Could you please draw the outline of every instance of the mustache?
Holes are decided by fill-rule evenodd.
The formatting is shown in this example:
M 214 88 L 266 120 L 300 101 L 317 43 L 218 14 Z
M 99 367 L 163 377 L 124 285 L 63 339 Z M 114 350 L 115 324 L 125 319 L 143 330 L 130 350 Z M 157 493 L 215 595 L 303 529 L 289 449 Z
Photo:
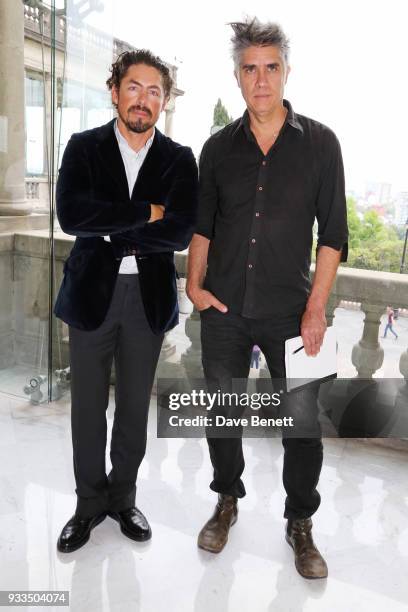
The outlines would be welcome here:
M 150 116 L 148 117 L 152 117 L 152 114 L 149 108 L 145 107 L 146 106 L 136 105 L 138 106 L 133 106 L 128 109 L 128 112 L 135 111 L 140 111 L 144 112 Z

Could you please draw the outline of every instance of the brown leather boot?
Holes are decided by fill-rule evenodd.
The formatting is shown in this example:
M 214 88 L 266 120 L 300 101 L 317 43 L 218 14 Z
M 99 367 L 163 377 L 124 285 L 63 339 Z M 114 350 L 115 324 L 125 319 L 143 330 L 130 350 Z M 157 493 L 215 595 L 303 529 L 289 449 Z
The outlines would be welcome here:
M 229 529 L 237 520 L 238 511 L 237 502 L 237 498 L 229 495 L 218 494 L 218 502 L 215 508 L 213 515 L 200 531 L 198 538 L 198 546 L 201 548 L 210 552 L 217 553 L 221 552 L 228 540 Z
M 326 578 L 328 574 L 328 570 L 326 562 L 314 544 L 312 536 L 312 521 L 309 517 L 305 519 L 299 519 L 287 522 L 286 533 L 286 540 L 293 549 L 295 554 L 295 567 L 302 577 L 310 579 Z

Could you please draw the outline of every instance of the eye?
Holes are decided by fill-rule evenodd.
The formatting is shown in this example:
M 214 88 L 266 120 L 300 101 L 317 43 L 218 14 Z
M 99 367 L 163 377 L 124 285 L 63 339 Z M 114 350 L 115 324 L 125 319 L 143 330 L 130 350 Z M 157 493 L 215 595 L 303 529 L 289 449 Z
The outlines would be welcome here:
M 150 94 L 157 97 L 158 95 L 159 97 L 159 92 L 156 90 L 150 90 Z

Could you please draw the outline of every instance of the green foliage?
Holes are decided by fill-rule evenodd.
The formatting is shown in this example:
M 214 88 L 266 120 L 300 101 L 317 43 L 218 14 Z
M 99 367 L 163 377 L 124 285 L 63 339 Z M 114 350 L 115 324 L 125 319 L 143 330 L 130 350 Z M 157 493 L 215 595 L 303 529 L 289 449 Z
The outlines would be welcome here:
M 353 198 L 347 198 L 347 214 L 349 233 L 349 251 L 355 249 L 359 246 L 360 238 L 359 238 L 361 222 L 356 210 L 356 207 Z
M 219 98 L 214 108 L 213 121 L 213 125 L 219 126 L 223 126 L 227 125 L 233 121 L 233 118 L 229 116 L 228 111 L 222 103 L 220 98 Z
M 348 267 L 400 273 L 400 269 L 405 233 L 401 228 L 385 225 L 376 211 L 371 210 L 365 211 L 362 217 L 358 214 L 354 199 L 350 197 L 347 200 L 347 210 L 349 234 L 348 244 L 349 248 L 347 263 L 341 264 Z M 313 261 L 315 261 L 317 227 L 315 226 L 312 256 Z
M 349 231 L 349 254 L 347 264 L 342 264 L 350 267 L 382 271 L 399 272 L 400 268 L 403 246 L 403 241 L 395 227 L 385 225 L 376 211 L 372 210 L 365 211 L 361 219 L 356 210 L 356 204 L 353 198 L 347 198 L 347 207 Z

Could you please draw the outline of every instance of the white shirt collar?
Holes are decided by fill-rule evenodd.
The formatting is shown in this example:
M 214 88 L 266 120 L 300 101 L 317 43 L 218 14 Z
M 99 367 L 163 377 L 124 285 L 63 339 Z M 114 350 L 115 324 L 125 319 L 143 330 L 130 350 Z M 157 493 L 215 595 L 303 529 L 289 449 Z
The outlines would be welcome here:
M 135 156 L 139 156 L 142 152 L 147 153 L 153 142 L 155 134 L 155 128 L 153 128 L 153 132 L 151 137 L 147 140 L 144 146 L 137 152 L 132 149 L 127 141 L 121 133 L 118 127 L 118 123 L 117 118 L 114 124 L 114 129 L 115 133 L 118 143 L 119 147 L 126 153 L 131 154 Z

